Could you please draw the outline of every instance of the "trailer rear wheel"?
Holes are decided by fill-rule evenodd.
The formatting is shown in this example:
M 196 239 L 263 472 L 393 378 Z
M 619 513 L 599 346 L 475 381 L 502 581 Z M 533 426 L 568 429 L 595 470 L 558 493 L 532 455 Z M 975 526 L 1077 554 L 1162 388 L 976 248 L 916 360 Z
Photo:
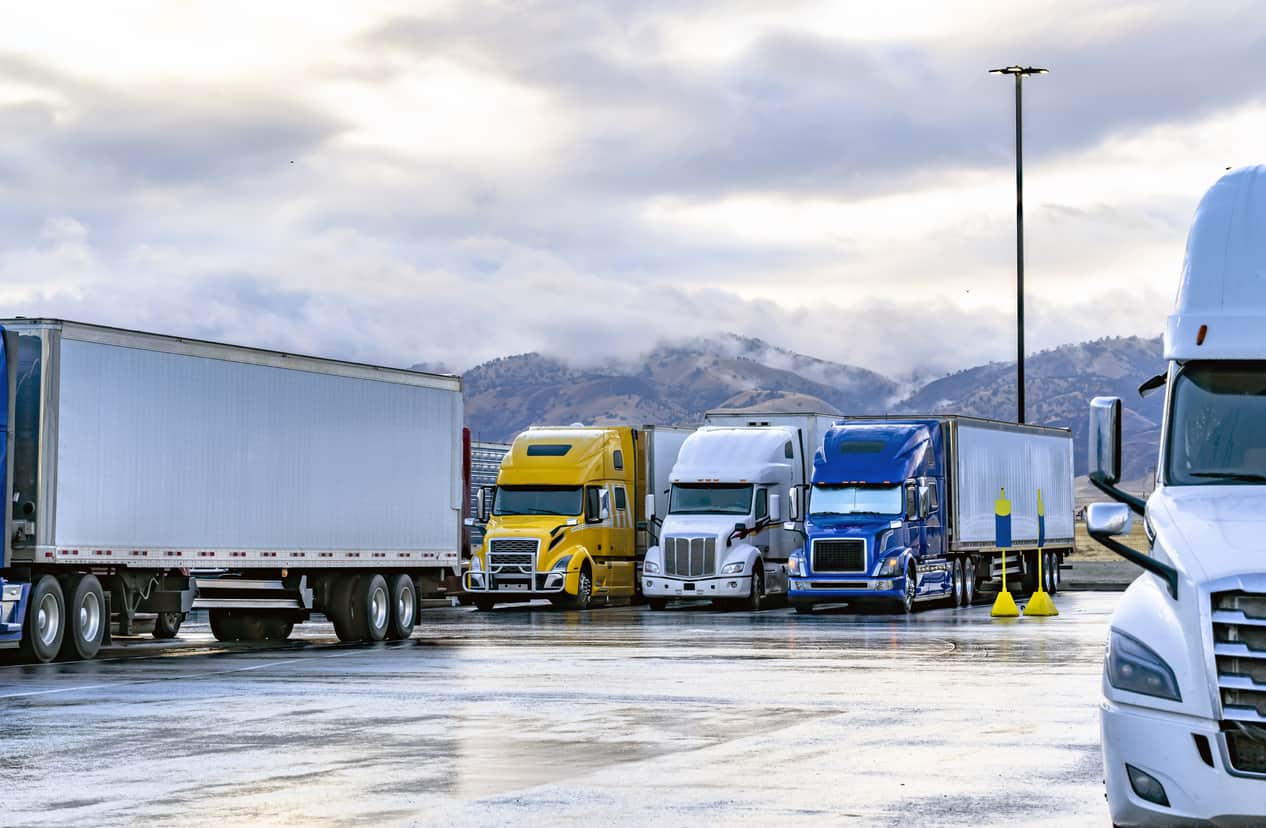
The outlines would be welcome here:
M 977 581 L 975 559 L 969 555 L 963 559 L 964 607 L 970 607 L 974 604 L 976 593 Z
M 388 587 L 382 575 L 366 573 L 356 579 L 351 591 L 350 611 L 351 631 L 356 640 L 381 641 L 386 638 L 391 612 L 391 601 Z
M 964 565 L 962 558 L 954 558 L 951 564 L 951 570 L 953 598 L 953 602 L 954 606 L 960 608 L 966 606 L 965 597 L 966 593 Z
M 153 634 L 154 638 L 162 640 L 172 639 L 176 637 L 186 617 L 184 613 L 176 612 L 162 612 L 157 615 Z
M 414 629 L 417 607 L 417 595 L 412 579 L 406 574 L 400 573 L 389 579 L 391 613 L 387 639 L 401 640 L 410 638 Z
M 351 593 L 359 576 L 354 573 L 339 573 L 331 577 L 331 582 L 327 589 L 323 611 L 334 627 L 337 638 L 342 642 L 357 641 L 353 628 L 351 612 Z
M 208 612 L 210 627 L 213 635 L 218 641 L 229 642 L 243 640 L 246 632 L 242 617 L 234 614 L 234 610 L 212 609 Z
M 29 592 L 27 616 L 20 648 L 23 659 L 45 663 L 56 657 L 60 649 L 64 635 L 65 617 L 63 591 L 57 579 L 50 575 L 44 575 L 38 579 Z
M 260 640 L 275 641 L 283 641 L 288 639 L 293 632 L 294 622 L 291 618 L 280 615 L 264 615 L 259 618 L 259 625 L 262 636 Z
M 59 656 L 64 659 L 91 659 L 96 656 L 104 639 L 105 627 L 104 595 L 99 580 L 93 574 L 76 574 L 67 579 L 64 596 L 68 596 L 65 629 Z

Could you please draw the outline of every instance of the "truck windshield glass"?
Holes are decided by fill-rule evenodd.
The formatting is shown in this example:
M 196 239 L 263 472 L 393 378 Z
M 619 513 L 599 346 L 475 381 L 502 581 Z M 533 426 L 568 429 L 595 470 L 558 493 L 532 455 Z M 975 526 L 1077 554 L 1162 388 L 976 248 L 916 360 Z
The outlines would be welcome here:
M 1170 431 L 1167 448 L 1167 478 L 1170 485 L 1205 485 L 1266 484 L 1266 363 L 1190 363 L 1178 374 L 1173 391 Z
M 745 484 L 693 484 L 689 485 L 672 485 L 669 510 L 671 514 L 725 514 L 746 515 L 750 513 L 753 490 L 753 486 Z
M 493 514 L 498 516 L 515 515 L 548 515 L 577 516 L 582 513 L 582 487 L 577 486 L 555 487 L 533 487 L 501 486 L 496 489 Z
M 832 486 L 824 487 L 814 486 L 811 491 L 809 512 L 811 516 L 862 514 L 887 515 L 900 515 L 904 512 L 901 486 L 882 487 L 866 486 Z

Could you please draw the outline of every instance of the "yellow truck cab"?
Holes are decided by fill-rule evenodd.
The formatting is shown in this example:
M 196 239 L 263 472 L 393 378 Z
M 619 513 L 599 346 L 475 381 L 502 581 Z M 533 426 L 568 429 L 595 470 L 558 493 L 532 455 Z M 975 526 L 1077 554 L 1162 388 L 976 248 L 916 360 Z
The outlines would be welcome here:
M 547 598 L 556 605 L 583 610 L 595 602 L 637 598 L 641 566 L 650 534 L 645 518 L 649 498 L 666 497 L 669 474 L 681 445 L 692 430 L 620 426 L 530 428 L 519 435 L 501 463 L 495 489 L 478 493 L 479 521 L 486 521 L 483 543 L 473 554 L 464 585 L 481 611 L 491 609 L 495 604 Z

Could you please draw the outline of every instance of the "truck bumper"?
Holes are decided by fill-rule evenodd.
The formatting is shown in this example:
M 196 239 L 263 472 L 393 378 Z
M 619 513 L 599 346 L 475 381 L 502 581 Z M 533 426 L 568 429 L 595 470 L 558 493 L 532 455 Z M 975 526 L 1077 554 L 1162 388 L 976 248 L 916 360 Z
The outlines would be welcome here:
M 500 576 L 481 571 L 469 571 L 463 574 L 462 585 L 465 591 L 475 596 L 495 596 L 510 601 L 523 601 L 561 595 L 569 584 L 573 595 L 577 588 L 577 573 L 554 571 L 533 574 L 531 583 L 525 580 L 526 576 L 510 577 Z
M 646 597 L 656 598 L 709 599 L 723 599 L 747 597 L 751 590 L 751 573 L 733 575 L 688 579 L 684 579 L 655 575 L 643 575 L 642 581 L 643 593 Z
M 788 599 L 793 603 L 802 604 L 828 603 L 869 600 L 903 599 L 906 577 L 877 579 L 859 576 L 839 576 L 789 577 Z
M 1112 823 L 1123 825 L 1261 825 L 1266 818 L 1266 778 L 1250 778 L 1236 775 L 1230 764 L 1223 735 L 1214 721 L 1123 705 L 1105 700 L 1101 705 L 1101 729 L 1108 804 Z M 1127 764 L 1159 781 L 1169 802 L 1168 807 L 1146 800 L 1135 791 L 1126 768 Z M 1213 765 L 1207 764 L 1200 754 L 1198 735 L 1207 739 Z

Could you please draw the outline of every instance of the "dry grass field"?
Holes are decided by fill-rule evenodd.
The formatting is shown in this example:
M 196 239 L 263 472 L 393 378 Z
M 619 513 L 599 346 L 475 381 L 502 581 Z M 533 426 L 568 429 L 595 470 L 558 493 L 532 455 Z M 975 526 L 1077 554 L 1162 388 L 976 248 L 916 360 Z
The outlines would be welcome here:
M 1075 544 L 1078 558 L 1082 560 L 1122 560 L 1118 555 L 1099 544 L 1089 537 L 1084 522 L 1077 521 L 1075 525 Z M 1130 534 L 1120 539 L 1124 544 L 1140 551 L 1147 552 L 1149 545 L 1144 530 L 1142 520 L 1135 518 Z

